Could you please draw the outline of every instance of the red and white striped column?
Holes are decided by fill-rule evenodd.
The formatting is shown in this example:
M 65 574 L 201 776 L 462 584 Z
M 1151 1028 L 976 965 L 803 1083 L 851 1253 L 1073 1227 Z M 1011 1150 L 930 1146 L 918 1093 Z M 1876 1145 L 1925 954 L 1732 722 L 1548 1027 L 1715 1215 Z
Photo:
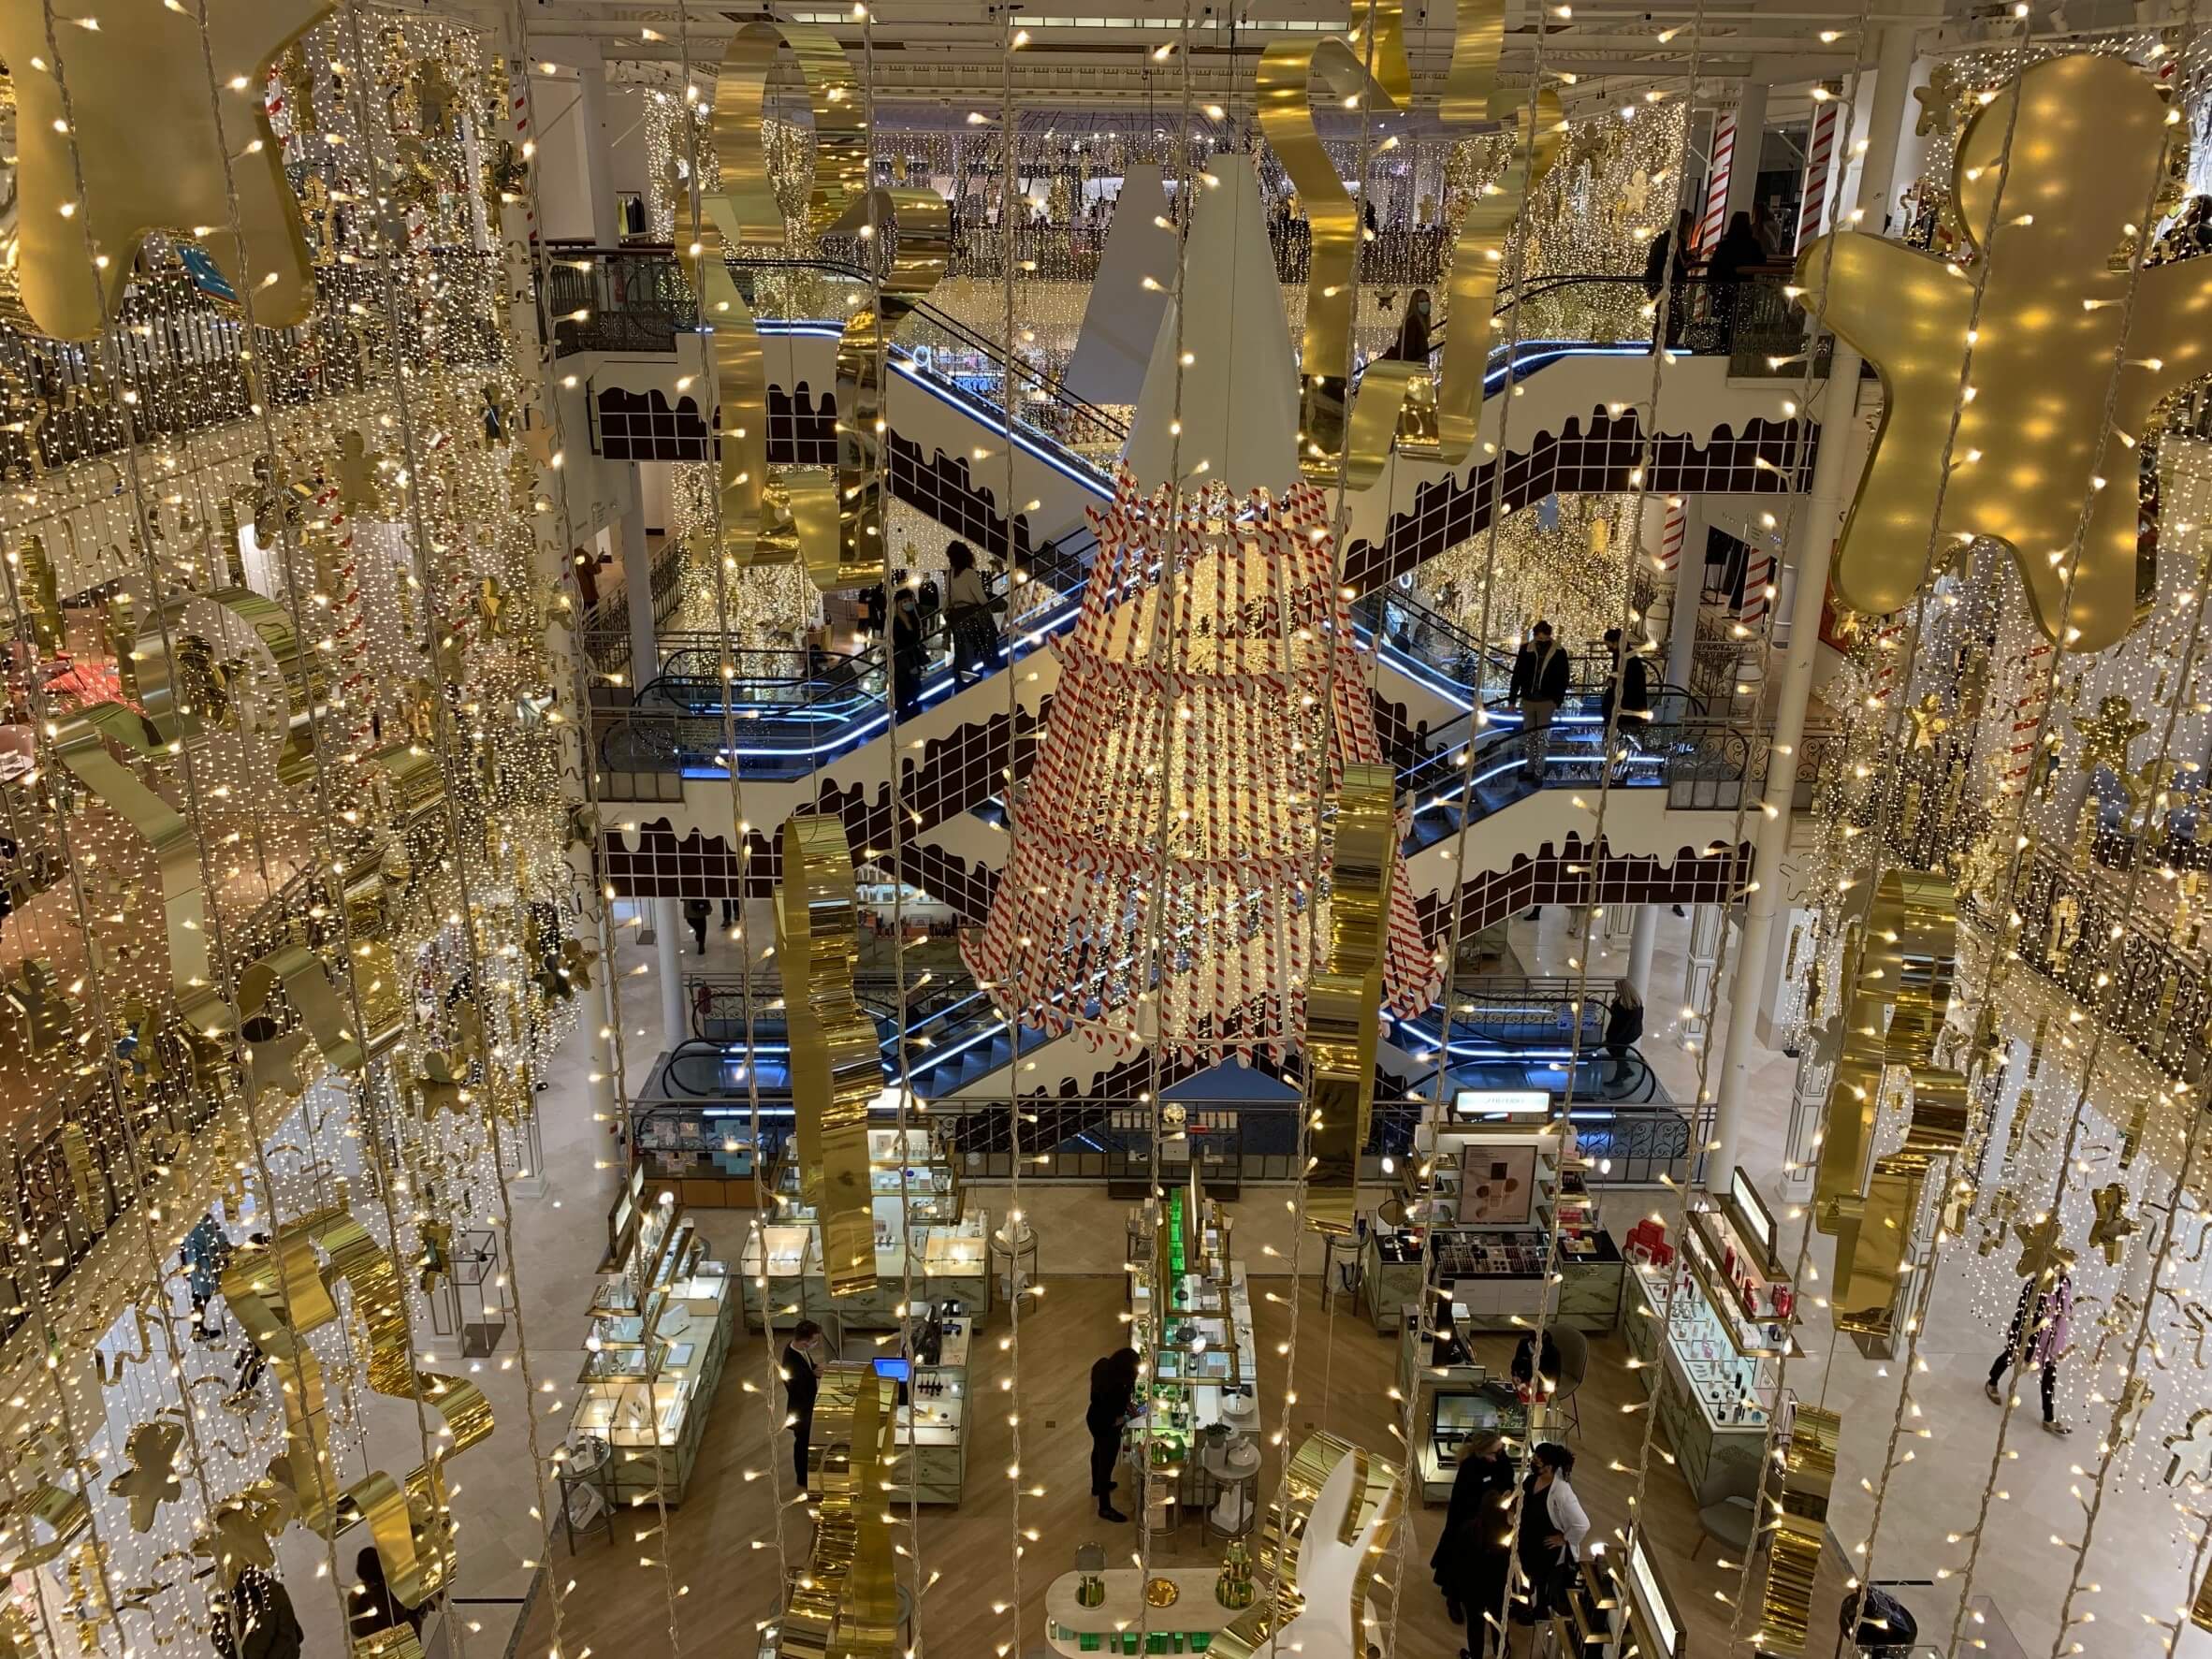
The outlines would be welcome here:
M 1710 255 L 1720 240 L 1725 226 L 1738 128 L 1737 115 L 1730 113 L 1716 117 L 1709 167 L 1705 207 L 1695 245 L 1700 255 Z
M 1842 100 L 1833 95 L 1815 103 L 1808 144 L 1807 160 L 1795 247 L 1801 250 L 1827 227 L 1831 196 L 1837 175 L 1837 149 L 1841 131 Z
M 2000 774 L 2000 793 L 2006 797 L 2017 796 L 2030 786 L 2036 758 L 2037 734 L 2051 702 L 2052 677 L 2047 672 L 2047 660 L 2055 648 L 2048 640 L 2037 640 L 2017 660 L 2015 683 L 2020 688 L 2015 704 L 2005 756 Z

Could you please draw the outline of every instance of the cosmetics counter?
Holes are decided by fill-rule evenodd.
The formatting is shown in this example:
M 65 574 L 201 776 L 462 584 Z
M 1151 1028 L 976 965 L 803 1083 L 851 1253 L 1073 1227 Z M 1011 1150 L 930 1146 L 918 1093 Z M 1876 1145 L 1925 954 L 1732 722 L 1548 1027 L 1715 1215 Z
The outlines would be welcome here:
M 877 1361 L 880 1369 L 888 1363 L 902 1384 L 902 1398 L 896 1409 L 895 1433 L 899 1461 L 891 1473 L 887 1492 L 894 1501 L 954 1506 L 960 1502 L 965 1479 L 965 1434 L 968 1404 L 969 1352 L 974 1324 L 954 1301 L 933 1305 L 916 1332 L 911 1361 Z
M 609 1256 L 594 1290 L 578 1402 L 568 1432 L 571 1456 L 580 1466 L 606 1463 L 604 1496 L 618 1506 L 656 1494 L 670 1505 L 680 1503 L 702 1441 L 734 1326 L 735 1302 L 727 1266 L 714 1259 L 673 1194 L 648 1200 L 640 1170 L 615 1205 Z
M 1145 1500 L 1156 1525 L 1167 1524 L 1183 1506 L 1216 1500 L 1213 1487 L 1256 1476 L 1259 1462 L 1254 1438 L 1259 1426 L 1258 1356 L 1246 1272 L 1233 1255 L 1230 1223 L 1216 1200 L 1202 1198 L 1196 1171 L 1186 1184 L 1168 1190 L 1156 1230 L 1141 1210 L 1131 1229 L 1156 1232 L 1153 1257 L 1133 1256 L 1128 1286 L 1131 1318 L 1128 1342 L 1152 1361 L 1140 1391 L 1146 1414 L 1125 1430 L 1125 1458 L 1144 1475 Z M 1155 1283 L 1165 1287 L 1166 1305 L 1156 1306 Z
M 1425 1330 L 1410 1319 L 1401 1332 L 1397 1378 L 1399 1391 L 1415 1400 L 1415 1474 L 1424 1505 L 1447 1504 L 1465 1442 L 1478 1432 L 1492 1431 L 1503 1434 L 1516 1456 L 1528 1433 L 1531 1411 L 1509 1375 L 1494 1375 L 1487 1365 L 1472 1361 L 1451 1329 Z
M 1655 1223 L 1640 1224 L 1630 1248 L 1638 1259 L 1628 1276 L 1629 1309 L 1623 1333 L 1653 1401 L 1658 1425 L 1676 1455 L 1676 1465 L 1701 1506 L 1759 1490 L 1768 1422 L 1783 1406 L 1779 1361 L 1794 1352 L 1795 1291 L 1773 1257 L 1773 1220 L 1746 1186 L 1738 1185 L 1718 1205 L 1704 1197 L 1693 1201 L 1686 1229 L 1673 1241 L 1659 1236 Z
M 1545 1309 L 1547 1259 L 1553 1222 L 1560 1231 L 1559 1279 L 1546 1317 L 1590 1332 L 1609 1332 L 1619 1321 L 1625 1267 L 1619 1249 L 1600 1226 L 1577 1158 L 1562 1159 L 1554 1128 L 1448 1124 L 1422 1126 L 1416 1147 L 1435 1162 L 1429 1192 L 1422 1194 L 1409 1178 L 1399 1198 L 1408 1225 L 1391 1228 L 1371 1220 L 1361 1251 L 1361 1284 L 1374 1328 L 1383 1335 L 1404 1329 L 1406 1309 L 1419 1303 L 1424 1281 L 1423 1238 L 1433 1232 L 1428 1273 L 1464 1309 L 1462 1331 L 1511 1332 L 1532 1325 Z M 1548 1096 L 1533 1095 L 1529 1099 L 1549 1107 Z
M 990 1306 L 987 1210 L 967 1211 L 953 1162 L 935 1149 L 925 1129 L 883 1128 L 867 1130 L 877 1279 L 876 1288 L 842 1298 L 830 1296 L 816 1211 L 805 1199 L 800 1171 L 794 1160 L 779 1169 L 774 1183 L 776 1214 L 749 1237 L 741 1254 L 743 1302 L 749 1330 L 786 1329 L 804 1317 L 841 1331 L 890 1331 L 901 1328 L 898 1310 L 911 1289 L 917 1300 L 956 1302 L 978 1326 L 986 1321 Z

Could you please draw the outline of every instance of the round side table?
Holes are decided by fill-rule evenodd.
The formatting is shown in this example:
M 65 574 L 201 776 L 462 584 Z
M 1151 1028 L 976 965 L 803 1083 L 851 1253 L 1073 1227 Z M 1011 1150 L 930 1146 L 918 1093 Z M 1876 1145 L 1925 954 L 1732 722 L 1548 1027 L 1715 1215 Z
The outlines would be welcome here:
M 1200 1468 L 1205 1481 L 1204 1522 L 1206 1537 L 1226 1542 L 1249 1536 L 1257 1519 L 1256 1485 L 1262 1461 L 1258 1448 L 1249 1441 L 1241 1441 L 1230 1448 L 1209 1447 L 1201 1454 Z M 1230 1502 L 1232 1523 L 1223 1521 L 1221 1512 L 1224 1502 Z
M 1015 1223 L 1010 1221 L 992 1230 L 988 1236 L 988 1247 L 993 1272 L 998 1282 L 1000 1293 L 1010 1302 L 1038 1280 L 1038 1232 L 1026 1221 Z

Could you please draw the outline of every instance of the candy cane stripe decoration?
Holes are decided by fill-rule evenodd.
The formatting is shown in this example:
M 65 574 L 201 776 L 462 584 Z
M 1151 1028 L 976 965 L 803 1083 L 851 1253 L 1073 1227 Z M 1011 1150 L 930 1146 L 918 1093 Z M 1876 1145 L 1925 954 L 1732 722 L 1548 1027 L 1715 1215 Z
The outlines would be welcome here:
M 1810 138 L 1796 246 L 1802 249 L 1826 229 L 1834 174 L 1834 156 L 1841 111 L 1841 101 L 1833 96 L 1815 105 Z
M 1697 243 L 1700 254 L 1710 255 L 1722 237 L 1736 141 L 1737 117 L 1732 113 L 1719 117 L 1714 129 L 1705 211 Z

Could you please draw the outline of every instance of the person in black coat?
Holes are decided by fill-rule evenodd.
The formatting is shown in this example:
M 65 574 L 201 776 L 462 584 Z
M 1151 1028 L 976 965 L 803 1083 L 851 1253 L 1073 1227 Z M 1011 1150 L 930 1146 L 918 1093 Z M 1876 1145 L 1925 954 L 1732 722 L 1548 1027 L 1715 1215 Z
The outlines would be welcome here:
M 1709 261 L 1708 274 L 1711 286 L 1711 307 L 1715 319 L 1721 324 L 1723 346 L 1732 346 L 1736 326 L 1742 310 L 1742 284 L 1748 269 L 1764 265 L 1767 257 L 1747 211 L 1737 211 Z
M 1627 1080 L 1630 1074 L 1627 1057 L 1630 1048 L 1640 1040 L 1644 1030 L 1645 1011 L 1640 996 L 1631 981 L 1623 977 L 1615 982 L 1613 999 L 1605 1028 L 1603 1042 L 1611 1061 L 1611 1069 L 1605 1081 L 1608 1087 L 1617 1086 Z
M 914 589 L 901 586 L 895 593 L 890 625 L 894 696 L 896 718 L 903 722 L 919 715 L 926 661 L 924 623 Z
M 357 1645 L 374 1633 L 406 1624 L 419 1637 L 429 1610 L 427 1605 L 411 1607 L 401 1601 L 386 1579 L 382 1560 L 374 1547 L 364 1547 L 356 1558 L 358 1579 L 347 1607 L 348 1632 Z
M 1680 211 L 1674 229 L 1653 236 L 1648 249 L 1644 284 L 1645 292 L 1654 303 L 1654 331 L 1658 324 L 1658 302 L 1664 288 L 1672 290 L 1666 307 L 1666 342 L 1669 346 L 1679 344 L 1687 316 L 1687 252 L 1694 231 L 1691 211 L 1685 209 Z
M 1431 323 L 1432 297 L 1426 288 L 1417 288 L 1409 297 L 1399 334 L 1391 349 L 1387 355 L 1390 359 L 1422 364 L 1428 363 L 1432 349 Z
M 1564 648 L 1555 644 L 1549 620 L 1537 620 L 1517 656 L 1509 683 L 1507 707 L 1523 710 L 1523 772 L 1540 786 L 1544 776 L 1544 758 L 1551 720 L 1565 699 L 1571 677 L 1571 657 Z
M 1649 662 L 1641 652 L 1625 652 L 1622 631 L 1618 627 L 1607 629 L 1603 638 L 1611 658 L 1611 670 L 1601 696 L 1601 720 L 1611 723 L 1616 702 L 1620 709 L 1619 731 L 1625 734 L 1649 721 L 1651 706 Z
M 1091 1485 L 1099 1518 L 1124 1523 L 1128 1518 L 1113 1506 L 1112 1494 L 1116 1483 L 1114 1473 L 1120 1455 L 1123 1427 L 1135 1412 L 1134 1399 L 1141 1364 L 1140 1357 L 1134 1349 L 1122 1347 L 1094 1362 L 1090 1375 L 1090 1398 L 1085 1421 L 1092 1438 Z
M 1512 1550 L 1512 1532 L 1507 1519 L 1514 1491 L 1514 1468 L 1498 1433 L 1484 1430 L 1469 1437 L 1454 1475 L 1446 1521 L 1431 1562 L 1435 1581 L 1445 1596 L 1448 1617 L 1470 1627 L 1470 1639 L 1464 1652 L 1475 1659 L 1484 1659 L 1492 1645 L 1490 1634 L 1502 1617 Z
M 794 1324 L 790 1340 L 781 1356 L 780 1367 L 785 1388 L 787 1410 L 793 1435 L 793 1464 L 795 1480 L 802 1493 L 806 1491 L 808 1474 L 811 1420 L 819 1390 L 819 1363 L 823 1346 L 822 1331 L 814 1321 L 803 1319 Z

